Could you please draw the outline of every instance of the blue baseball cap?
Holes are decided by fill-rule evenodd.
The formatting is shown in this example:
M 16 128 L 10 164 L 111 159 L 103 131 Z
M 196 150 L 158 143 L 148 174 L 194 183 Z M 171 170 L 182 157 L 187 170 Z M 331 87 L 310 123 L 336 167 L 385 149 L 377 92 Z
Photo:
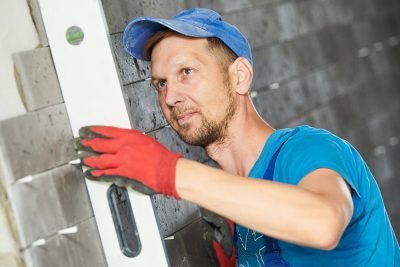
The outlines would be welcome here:
M 247 40 L 239 30 L 234 26 L 226 22 L 222 21 L 220 14 L 212 10 L 201 8 L 193 8 L 181 12 L 170 19 L 164 19 L 142 16 L 130 21 L 125 28 L 123 35 L 123 44 L 126 50 L 135 58 L 143 60 L 151 60 L 148 58 L 142 58 L 142 51 L 148 39 L 156 33 L 167 28 L 189 37 L 196 37 L 200 38 L 215 37 L 219 39 L 233 51 L 238 56 L 245 57 L 252 65 L 253 63 L 250 46 Z

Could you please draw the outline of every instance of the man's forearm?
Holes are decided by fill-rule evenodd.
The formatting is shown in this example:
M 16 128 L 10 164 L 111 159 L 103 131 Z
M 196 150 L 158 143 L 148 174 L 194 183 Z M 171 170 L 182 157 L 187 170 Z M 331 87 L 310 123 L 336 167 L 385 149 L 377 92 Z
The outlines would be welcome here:
M 252 179 L 231 174 L 190 160 L 180 159 L 177 164 L 176 177 L 176 189 L 181 198 L 193 202 L 254 230 L 275 238 L 302 245 L 322 249 L 331 249 L 336 246 L 345 226 L 341 219 L 341 211 L 331 204 L 327 199 L 320 195 L 297 186 L 257 179 Z

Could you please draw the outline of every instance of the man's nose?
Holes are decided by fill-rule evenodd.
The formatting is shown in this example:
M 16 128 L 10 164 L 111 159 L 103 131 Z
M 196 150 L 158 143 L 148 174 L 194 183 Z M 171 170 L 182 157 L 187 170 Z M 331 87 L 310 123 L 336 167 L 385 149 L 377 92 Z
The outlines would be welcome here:
M 183 85 L 178 82 L 180 81 L 168 81 L 168 82 L 165 101 L 167 105 L 171 107 L 175 106 L 179 103 L 183 102 L 185 98 L 184 89 L 182 86 Z

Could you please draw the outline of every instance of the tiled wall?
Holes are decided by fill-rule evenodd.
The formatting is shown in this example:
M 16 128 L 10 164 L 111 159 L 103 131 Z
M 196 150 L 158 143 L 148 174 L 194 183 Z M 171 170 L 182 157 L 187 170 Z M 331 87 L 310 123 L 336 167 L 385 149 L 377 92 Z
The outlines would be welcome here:
M 169 148 L 182 153 L 187 157 L 212 165 L 202 148 L 189 146 L 182 142 L 166 123 L 157 104 L 156 96 L 149 83 L 150 64 L 132 59 L 121 47 L 122 30 L 130 19 L 140 15 L 170 17 L 185 8 L 196 7 L 212 8 L 222 13 L 224 19 L 236 25 L 248 37 L 253 49 L 255 76 L 252 92 L 254 103 L 261 115 L 276 128 L 287 127 L 306 123 L 318 127 L 323 127 L 348 140 L 360 151 L 378 180 L 394 227 L 400 237 L 400 198 L 397 192 L 400 187 L 400 171 L 396 167 L 400 160 L 400 119 L 400 2 L 396 0 L 251 0 L 216 1 L 212 0 L 103 0 L 104 10 L 130 116 L 132 127 L 148 132 Z M 80 171 L 67 163 L 77 156 L 71 146 L 72 134 L 37 5 L 36 1 L 31 1 L 33 15 L 43 47 L 15 55 L 14 59 L 17 75 L 28 113 L 0 122 L 0 136 L 2 179 L 11 206 L 20 244 L 27 266 L 104 266 L 105 262 L 87 192 Z M 196 206 L 187 202 L 155 196 L 153 202 L 162 237 L 171 237 L 164 242 L 172 266 L 190 266 L 215 264 L 210 249 L 201 238 L 205 225 Z
M 49 47 L 44 47 L 14 55 L 15 73 L 20 85 L 21 97 L 28 112 L 19 116 L 0 121 L 0 145 L 1 181 L 7 193 L 7 201 L 12 211 L 11 218 L 16 227 L 20 250 L 26 266 L 88 266 L 105 266 L 105 261 L 93 213 L 81 170 L 68 163 L 77 157 L 72 145 L 72 133 L 53 63 Z

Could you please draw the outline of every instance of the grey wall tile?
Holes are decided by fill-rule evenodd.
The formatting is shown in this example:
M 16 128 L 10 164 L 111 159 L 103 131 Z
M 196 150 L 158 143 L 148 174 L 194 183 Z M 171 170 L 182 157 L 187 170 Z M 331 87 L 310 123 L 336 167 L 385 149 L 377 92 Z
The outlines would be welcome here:
M 353 3 L 353 8 L 354 6 L 353 13 L 355 18 L 364 18 L 376 15 L 380 10 L 379 5 L 379 1 L 373 0 L 366 0 L 368 1 L 362 0 L 354 0 Z
M 326 14 L 327 17 L 331 25 L 332 24 L 343 24 L 348 23 L 352 21 L 354 17 L 354 13 L 355 7 L 353 3 L 355 3 L 353 1 L 341 0 L 332 1 L 328 0 L 323 0 L 324 7 Z
M 375 0 L 375 5 L 378 6 L 377 11 L 378 11 L 377 14 L 381 15 L 386 14 L 392 11 L 399 12 L 400 8 L 399 2 L 395 0 L 385 0 L 379 1 Z
M 310 1 L 300 1 L 298 2 L 299 6 L 298 6 L 300 14 L 304 13 L 308 14 L 309 19 L 304 22 L 307 27 L 308 28 L 312 31 L 313 30 L 318 30 L 323 28 L 328 27 L 330 22 L 327 15 L 327 12 L 324 5 L 324 1 L 314 0 Z
M 361 118 L 357 117 L 360 115 L 356 111 L 354 105 L 348 97 L 340 97 L 331 101 L 329 109 L 335 119 L 340 127 L 338 135 L 346 135 L 347 132 L 356 125 L 357 121 Z M 316 121 L 317 125 L 319 125 L 318 122 L 320 121 Z
M 373 53 L 368 57 L 368 61 L 369 60 L 374 74 L 377 78 L 382 76 L 392 71 L 398 71 L 399 69 L 399 62 L 396 58 L 398 54 L 396 54 L 394 50 L 389 49 L 385 49 L 385 50 L 379 52 Z
M 343 129 L 343 125 L 341 124 L 340 120 L 341 119 L 336 116 L 334 111 L 336 107 L 337 106 L 333 106 L 330 105 L 326 106 L 322 106 L 321 108 L 315 109 L 309 112 L 306 116 L 308 119 L 310 124 L 313 126 L 326 129 L 337 135 L 344 136 L 344 134 L 342 130 Z
M 115 55 L 117 66 L 120 76 L 123 85 L 129 84 L 150 77 L 150 63 L 145 61 L 136 60 L 126 52 L 122 45 L 122 35 L 123 34 L 120 33 L 111 35 L 111 42 L 113 50 Z
M 375 38 L 376 33 L 373 30 L 372 20 L 361 20 L 356 22 L 352 25 L 354 37 L 355 37 L 357 44 L 359 48 L 368 47 L 368 48 L 372 46 L 372 45 L 376 39 Z
M 328 55 L 328 50 L 321 41 L 321 35 L 309 35 L 304 37 L 296 39 L 292 41 L 261 48 L 253 50 L 254 60 L 254 77 L 253 88 L 256 90 L 264 89 L 273 83 L 280 82 L 291 78 L 321 65 L 326 64 L 333 60 L 332 55 Z
M 264 47 L 253 51 L 254 65 L 254 73 L 253 90 L 259 90 L 267 87 L 271 84 L 280 81 L 296 74 L 297 70 L 294 65 L 292 56 L 290 48 L 288 45 L 272 45 L 274 46 Z
M 389 37 L 394 34 L 397 34 L 399 29 L 397 27 L 395 17 L 397 17 L 397 14 L 387 14 L 389 15 L 375 17 L 369 20 L 372 22 L 373 31 L 374 31 L 375 42 L 379 42 L 385 40 Z
M 372 74 L 372 70 L 370 65 L 368 61 L 364 59 L 360 59 L 356 58 L 355 60 L 345 61 L 340 62 L 333 67 L 332 71 L 332 75 L 335 79 L 336 88 L 339 94 L 345 94 L 349 92 L 355 88 L 362 86 L 366 86 L 369 84 L 368 82 Z
M 137 0 L 139 1 L 121 0 L 117 2 L 110 0 L 102 0 L 104 10 L 109 30 L 111 34 L 122 32 L 128 22 L 136 17 L 141 16 L 154 16 L 158 17 L 169 18 L 175 15 L 180 11 L 184 9 L 184 4 L 183 0 L 176 1 L 174 0 Z
M 395 177 L 396 173 L 395 174 L 396 165 L 392 165 L 391 156 L 394 156 L 389 154 L 389 150 L 393 148 L 384 145 L 386 140 L 382 140 L 382 137 L 380 137 L 379 147 L 383 150 L 377 150 L 377 144 L 375 147 L 375 151 L 372 151 L 374 154 L 371 160 L 370 165 L 371 170 L 379 184 L 381 185 L 383 189 L 386 189 L 387 185 L 392 184 L 391 180 Z M 381 125 L 383 124 L 382 121 L 375 120 L 375 124 L 377 122 Z M 368 129 L 371 127 L 369 122 Z M 372 130 L 376 131 L 375 129 Z
M 306 1 L 290 2 L 286 4 L 277 7 L 277 14 L 280 26 L 280 30 L 281 40 L 290 40 L 302 35 L 312 32 L 325 26 L 328 22 L 326 15 L 326 13 L 321 4 L 320 1 L 311 1 Z
M 389 14 L 385 16 L 381 16 L 373 17 L 368 19 L 358 20 L 352 24 L 352 28 L 353 34 L 357 44 L 359 48 L 365 47 L 373 49 L 374 43 L 379 42 L 384 42 L 390 37 L 398 34 L 400 30 L 400 26 L 398 20 L 398 14 Z
M 323 105 L 328 102 L 335 97 L 338 93 L 336 79 L 336 77 L 332 75 L 332 71 L 333 67 L 331 66 L 325 68 L 319 68 L 306 75 L 304 78 L 305 79 L 306 87 L 309 93 L 306 100 L 304 104 L 315 103 L 313 106 L 319 105 Z
M 256 108 L 259 113 L 272 127 L 276 127 L 279 122 L 284 121 L 286 117 L 285 112 L 285 107 L 290 105 L 284 104 L 284 99 L 281 94 L 278 90 L 283 91 L 289 89 L 285 86 L 277 90 L 265 90 L 259 93 L 255 99 L 252 100 Z
M 13 185 L 8 191 L 8 196 L 11 202 L 13 211 L 19 234 L 22 247 L 26 247 L 33 242 L 43 237 L 49 236 L 64 228 L 71 226 L 94 216 L 93 214 L 82 172 L 72 165 L 65 165 L 40 174 L 33 175 L 33 181 L 29 183 L 21 183 Z
M 76 158 L 76 153 L 72 146 L 72 141 L 73 137 L 68 118 L 66 109 L 64 104 L 59 104 L 12 118 L 6 120 L 0 121 L 0 145 L 1 152 L 5 160 L 7 171 L 6 182 L 10 183 L 20 178 L 59 166 Z
M 348 25 L 337 26 L 331 27 L 323 31 L 319 31 L 316 35 L 326 63 L 331 62 L 335 62 L 344 59 L 348 60 L 357 56 L 357 47 L 351 27 Z
M 345 98 L 351 103 L 351 107 L 347 107 L 347 109 L 351 109 L 353 113 L 351 117 L 345 117 L 342 119 L 348 121 L 353 124 L 353 127 L 349 127 L 349 129 L 354 128 L 358 123 L 362 123 L 364 120 L 369 119 L 368 117 L 379 109 L 378 106 L 373 97 L 373 91 L 371 87 L 361 87 L 345 96 Z
M 400 110 L 400 105 L 395 105 L 393 102 L 392 105 L 388 104 L 385 110 L 381 111 L 371 115 L 365 123 L 365 130 L 368 134 L 370 143 L 369 150 L 370 148 L 370 154 L 373 154 L 373 150 L 378 146 L 383 146 L 387 145 L 388 139 L 393 136 L 397 136 L 400 132 L 398 130 L 398 124 L 393 123 L 392 114 L 399 114 Z
M 281 30 L 276 12 L 276 8 L 272 9 L 268 8 L 259 8 L 253 9 L 245 10 L 241 12 L 236 12 L 227 14 L 223 16 L 223 19 L 229 23 L 236 25 L 241 32 L 246 36 L 250 44 L 253 48 L 267 45 L 267 44 L 275 42 L 279 40 L 281 35 Z
M 16 71 L 21 83 L 21 89 L 23 93 L 23 99 L 26 105 L 28 111 L 32 111 L 52 105 L 62 103 L 63 99 L 60 87 L 50 51 L 48 47 L 44 48 L 39 48 L 32 50 L 15 54 L 13 56 Z
M 302 33 L 301 31 L 300 24 L 298 23 L 301 19 L 297 9 L 296 8 L 296 4 L 292 2 L 284 4 L 284 5 L 277 7 L 277 14 L 280 26 L 281 26 L 280 31 L 281 29 L 280 34 L 282 38 L 282 39 L 287 40 L 292 39 L 296 36 L 300 35 Z
M 351 131 L 348 132 L 346 136 L 341 136 L 344 138 L 352 144 L 357 150 L 370 167 L 369 162 L 367 156 L 372 154 L 371 153 L 370 148 L 371 144 L 370 139 L 367 128 L 366 127 L 364 122 L 363 124 L 358 127 L 354 127 Z
M 382 22 L 384 26 L 383 26 L 387 31 L 390 35 L 397 35 L 400 31 L 400 20 L 397 14 L 399 13 L 395 12 L 383 17 L 383 22 Z M 400 4 L 398 5 L 400 6 Z M 398 8 L 400 9 L 400 7 Z
M 153 208 L 154 208 L 160 232 L 162 237 L 167 237 L 185 227 L 200 217 L 200 213 L 198 209 L 197 205 L 187 201 L 182 200 L 178 201 L 171 197 L 164 197 L 161 195 L 153 195 L 152 198 Z
M 323 48 L 320 44 L 318 39 L 316 35 L 311 35 L 305 38 L 300 38 L 292 42 L 286 44 L 289 48 L 291 52 L 292 64 L 295 65 L 296 73 L 294 74 L 300 74 L 317 66 L 324 64 L 329 63 L 329 61 L 323 52 Z
M 75 224 L 93 216 L 93 212 L 86 185 L 82 171 L 78 167 L 70 165 L 66 165 L 56 169 L 51 170 L 54 188 L 53 190 L 57 192 L 58 200 L 64 221 L 67 226 Z M 57 173 L 58 169 L 61 174 Z
M 331 74 L 332 67 L 319 69 L 309 72 L 304 76 L 299 77 L 282 84 L 278 89 L 274 90 L 261 91 L 254 100 L 254 103 L 257 109 L 265 118 L 269 122 L 275 127 L 284 126 L 287 122 L 312 111 L 315 108 L 328 102 L 338 94 L 334 78 Z
M 77 225 L 78 229 L 78 233 L 67 235 L 56 235 L 48 239 L 45 245 L 36 247 L 29 248 L 23 252 L 26 260 L 26 265 L 29 267 L 47 267 L 62 266 L 66 267 L 87 266 L 107 266 L 96 223 L 94 217 Z
M 135 83 L 124 86 L 123 90 L 124 94 L 125 101 L 128 111 L 132 127 L 139 130 L 146 132 L 159 128 L 168 124 L 167 123 L 159 106 L 157 93 L 154 88 L 153 89 L 149 80 L 139 82 Z
M 380 189 L 384 192 L 383 197 L 383 198 L 385 205 L 386 211 L 387 211 L 396 234 L 399 236 L 399 234 L 398 225 L 395 223 L 400 221 L 400 214 L 399 209 L 400 211 L 399 202 L 393 200 L 398 199 L 398 190 L 400 187 L 400 181 L 398 178 L 398 174 L 394 176 L 388 179 L 388 180 L 385 184 L 379 183 Z M 398 151 L 394 154 L 399 155 L 400 151 Z M 394 165 L 397 166 L 399 165 Z
M 312 109 L 317 105 L 318 101 L 318 96 L 313 87 L 308 85 L 305 79 L 310 76 L 312 76 L 312 73 L 308 75 L 307 74 L 306 78 L 302 77 L 299 79 L 293 80 L 287 83 L 286 86 L 283 86 L 282 89 L 286 88 L 286 92 L 279 92 L 285 100 L 283 107 L 283 113 L 289 114 L 280 122 L 285 121 L 296 116 L 296 115 L 303 114 L 308 111 Z
M 192 266 L 218 266 L 218 262 L 213 251 L 212 245 L 204 240 L 204 233 L 211 230 L 201 218 L 173 235 L 173 239 L 165 240 L 165 245 L 171 266 L 181 267 Z

